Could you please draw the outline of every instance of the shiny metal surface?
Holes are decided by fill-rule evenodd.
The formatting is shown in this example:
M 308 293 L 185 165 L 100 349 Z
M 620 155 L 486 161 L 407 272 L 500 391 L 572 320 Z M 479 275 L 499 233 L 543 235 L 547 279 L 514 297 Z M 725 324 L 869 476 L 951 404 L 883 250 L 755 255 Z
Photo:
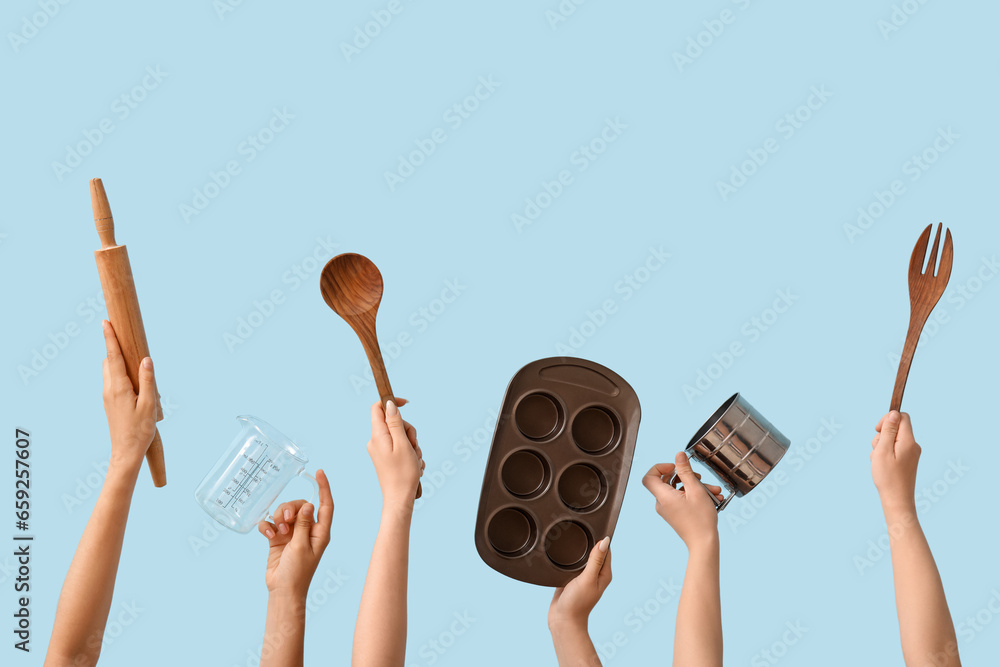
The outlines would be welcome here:
M 742 497 L 759 485 L 785 454 L 791 442 L 738 393 L 725 402 L 699 430 L 686 447 L 689 458 L 694 458 L 708 466 L 730 492 L 727 498 L 721 502 L 713 496 L 718 511 L 724 509 L 734 496 Z M 676 485 L 677 479 L 675 474 L 669 483 Z

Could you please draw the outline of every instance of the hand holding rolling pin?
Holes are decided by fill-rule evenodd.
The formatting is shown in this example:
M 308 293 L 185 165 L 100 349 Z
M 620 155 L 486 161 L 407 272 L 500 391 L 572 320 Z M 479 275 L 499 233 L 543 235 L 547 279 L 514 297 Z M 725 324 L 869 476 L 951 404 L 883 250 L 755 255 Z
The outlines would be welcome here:
M 101 179 L 91 179 L 90 186 L 95 225 L 102 243 L 102 248 L 94 252 L 108 313 L 108 318 L 114 330 L 124 367 L 136 395 L 140 394 L 140 361 L 149 356 L 149 352 L 126 247 L 116 243 L 114 235 L 114 221 Z M 155 487 L 166 486 L 166 475 L 162 443 L 158 430 L 154 429 L 152 441 L 145 453 Z M 158 394 L 154 395 L 156 421 L 162 420 L 163 416 Z
M 138 393 L 133 390 L 132 384 L 125 372 L 124 359 L 116 335 L 110 322 L 105 320 L 102 325 L 108 354 L 103 363 L 103 398 L 112 444 L 111 466 L 119 466 L 126 470 L 134 469 L 137 474 L 155 432 L 155 406 L 156 388 L 152 360 L 146 356 L 140 364 Z

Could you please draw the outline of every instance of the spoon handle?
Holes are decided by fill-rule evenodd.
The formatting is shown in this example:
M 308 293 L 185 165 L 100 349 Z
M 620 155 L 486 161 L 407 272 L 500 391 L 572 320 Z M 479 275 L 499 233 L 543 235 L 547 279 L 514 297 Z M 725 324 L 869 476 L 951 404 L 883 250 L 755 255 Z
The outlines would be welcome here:
M 362 336 L 362 341 L 376 385 L 382 406 L 385 410 L 387 401 L 395 399 L 386 370 L 383 358 L 376 338 L 373 334 L 372 336 Z

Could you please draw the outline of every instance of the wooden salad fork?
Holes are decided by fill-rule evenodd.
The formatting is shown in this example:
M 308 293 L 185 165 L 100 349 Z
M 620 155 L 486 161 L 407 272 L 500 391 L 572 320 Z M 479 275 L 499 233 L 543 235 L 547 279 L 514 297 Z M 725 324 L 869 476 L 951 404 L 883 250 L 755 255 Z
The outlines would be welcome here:
M 890 411 L 899 410 L 909 371 L 921 332 L 927 319 L 947 287 L 953 264 L 953 245 L 950 230 L 946 229 L 940 264 L 935 272 L 939 245 L 941 238 L 942 223 L 939 224 L 926 268 L 923 268 L 932 225 L 928 225 L 919 238 L 912 253 L 909 267 L 910 319 L 908 330 L 901 356 L 890 407 Z

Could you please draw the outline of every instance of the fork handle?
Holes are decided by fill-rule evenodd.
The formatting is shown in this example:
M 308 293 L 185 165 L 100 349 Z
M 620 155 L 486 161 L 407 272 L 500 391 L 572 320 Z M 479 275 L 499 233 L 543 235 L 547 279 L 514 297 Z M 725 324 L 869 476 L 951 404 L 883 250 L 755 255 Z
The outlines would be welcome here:
M 901 355 L 889 411 L 900 410 L 903 395 L 909 372 L 922 329 L 927 319 L 927 314 L 920 318 L 915 312 L 911 317 L 907 334 Z

